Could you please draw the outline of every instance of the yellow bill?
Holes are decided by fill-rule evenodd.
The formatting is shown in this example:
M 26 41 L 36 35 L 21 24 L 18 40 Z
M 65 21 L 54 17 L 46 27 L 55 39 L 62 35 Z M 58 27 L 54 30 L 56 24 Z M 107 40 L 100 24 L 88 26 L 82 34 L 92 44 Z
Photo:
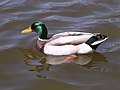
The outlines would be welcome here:
M 30 27 L 26 29 L 21 31 L 21 33 L 28 33 L 32 32 L 32 31 L 31 27 Z

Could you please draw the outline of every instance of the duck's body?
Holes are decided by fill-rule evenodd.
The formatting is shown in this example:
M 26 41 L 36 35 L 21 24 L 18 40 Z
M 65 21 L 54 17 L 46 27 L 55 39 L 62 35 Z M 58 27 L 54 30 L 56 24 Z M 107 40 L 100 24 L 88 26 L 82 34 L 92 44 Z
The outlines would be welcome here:
M 101 43 L 108 39 L 108 37 L 104 35 L 102 35 L 98 33 L 93 33 L 77 32 L 66 32 L 53 35 L 49 40 L 47 37 L 47 30 L 45 26 L 44 29 L 46 29 L 46 30 L 38 31 L 43 33 L 40 33 L 40 38 L 39 36 L 36 44 L 37 49 L 45 53 L 45 54 L 54 55 L 64 55 L 79 54 L 84 54 L 93 52 Z M 36 22 L 37 24 L 35 25 L 39 25 L 39 28 L 43 23 Z M 35 23 L 34 24 L 34 25 L 30 26 L 32 27 L 28 29 L 34 29 Z M 40 27 L 42 28 L 44 27 Z M 38 32 L 37 30 L 36 32 Z
M 61 33 L 53 35 L 50 39 L 42 39 L 38 38 L 36 46 L 38 50 L 42 51 L 46 54 L 53 55 L 64 55 L 79 54 L 84 54 L 93 52 L 96 48 L 97 47 L 92 47 L 86 43 L 91 37 L 99 35 L 101 36 L 101 34 L 95 33 L 94 34 L 92 33 L 76 32 L 63 32 L 65 33 Z M 104 42 L 107 38 L 104 37 Z M 94 40 L 92 43 L 95 42 Z M 99 41 L 98 39 L 97 41 Z

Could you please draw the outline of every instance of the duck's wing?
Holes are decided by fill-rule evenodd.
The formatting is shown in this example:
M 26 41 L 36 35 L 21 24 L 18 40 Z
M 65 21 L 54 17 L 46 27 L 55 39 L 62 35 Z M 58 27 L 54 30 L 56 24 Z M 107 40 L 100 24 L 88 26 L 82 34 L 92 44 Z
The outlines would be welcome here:
M 70 36 L 74 36 L 87 35 L 91 35 L 93 33 L 80 32 L 62 32 L 64 33 L 59 33 L 52 36 L 55 37 L 60 37 L 63 36 L 61 37 Z
M 79 32 L 63 32 L 65 33 L 61 33 L 53 35 L 53 36 L 48 43 L 54 45 L 60 46 L 61 45 L 67 45 L 69 44 L 73 45 L 77 45 L 85 42 L 94 35 L 93 33 L 89 33 Z

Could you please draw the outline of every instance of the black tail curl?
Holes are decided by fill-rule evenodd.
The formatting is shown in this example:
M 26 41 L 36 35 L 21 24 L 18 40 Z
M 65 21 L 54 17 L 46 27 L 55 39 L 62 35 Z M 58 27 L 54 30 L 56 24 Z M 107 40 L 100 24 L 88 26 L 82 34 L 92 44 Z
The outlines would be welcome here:
M 97 49 L 98 46 L 109 38 L 108 37 L 107 35 L 98 34 L 94 36 L 93 36 L 88 40 L 84 43 L 88 44 L 92 49 Z

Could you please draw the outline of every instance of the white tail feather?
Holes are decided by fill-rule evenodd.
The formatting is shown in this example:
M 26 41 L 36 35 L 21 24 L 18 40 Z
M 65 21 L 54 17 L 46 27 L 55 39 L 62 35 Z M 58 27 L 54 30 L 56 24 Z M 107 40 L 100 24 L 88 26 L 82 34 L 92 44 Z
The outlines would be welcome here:
M 108 38 L 109 37 L 106 38 L 102 40 L 97 41 L 91 44 L 92 45 L 96 45 L 101 43 L 107 40 Z

